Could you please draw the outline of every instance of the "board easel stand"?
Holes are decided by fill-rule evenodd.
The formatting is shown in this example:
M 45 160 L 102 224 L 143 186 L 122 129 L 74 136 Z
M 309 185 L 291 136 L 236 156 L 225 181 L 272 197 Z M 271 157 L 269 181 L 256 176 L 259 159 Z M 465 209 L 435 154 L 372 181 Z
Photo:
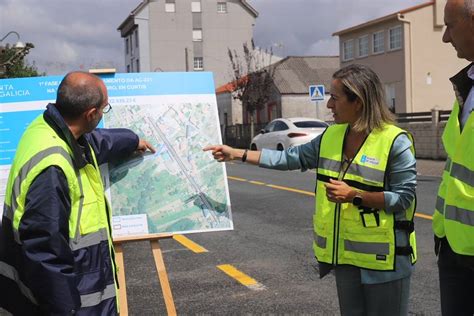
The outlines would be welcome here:
M 119 293 L 120 315 L 128 315 L 128 309 L 125 274 L 125 269 L 123 255 L 123 243 L 137 241 L 149 240 L 151 246 L 156 268 L 162 291 L 168 315 L 172 316 L 177 315 L 168 278 L 165 266 L 161 249 L 159 244 L 159 240 L 173 238 L 173 234 L 153 234 L 143 236 L 114 238 L 115 257 L 118 268 L 119 287 Z

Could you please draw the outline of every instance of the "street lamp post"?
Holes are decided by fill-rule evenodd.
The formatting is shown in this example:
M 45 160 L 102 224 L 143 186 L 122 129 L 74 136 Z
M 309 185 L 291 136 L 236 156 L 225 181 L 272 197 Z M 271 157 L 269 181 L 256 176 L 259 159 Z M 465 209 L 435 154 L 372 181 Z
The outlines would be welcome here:
M 24 45 L 21 41 L 20 43 L 20 35 L 15 31 L 9 31 L 4 37 L 0 39 L 0 44 L 4 40 L 11 34 L 15 34 L 17 37 L 17 42 L 13 45 L 13 49 L 14 48 L 20 49 L 25 48 L 25 43 Z
M 32 43 L 27 43 L 25 44 L 20 41 L 20 35 L 15 31 L 10 31 L 4 36 L 0 39 L 0 78 L 4 78 L 7 71 L 7 68 L 12 66 L 23 59 L 29 52 L 30 49 L 35 47 Z M 1 43 L 11 34 L 17 35 L 17 41 L 12 47 L 13 51 L 10 55 L 10 47 L 8 43 L 4 46 Z

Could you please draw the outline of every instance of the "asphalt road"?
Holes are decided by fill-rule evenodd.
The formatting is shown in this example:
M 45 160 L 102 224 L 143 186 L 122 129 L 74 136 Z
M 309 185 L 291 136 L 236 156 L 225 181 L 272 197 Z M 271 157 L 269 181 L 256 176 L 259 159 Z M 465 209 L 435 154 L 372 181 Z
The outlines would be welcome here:
M 176 308 L 178 315 L 282 314 L 301 315 L 339 315 L 334 275 L 319 279 L 317 265 L 312 252 L 312 215 L 314 208 L 314 197 L 307 192 L 314 192 L 315 173 L 294 171 L 285 172 L 268 170 L 238 163 L 227 165 L 233 218 L 235 229 L 231 231 L 191 234 L 186 237 L 208 250 L 202 253 L 194 253 L 173 239 L 161 240 L 161 245 Z M 124 245 L 129 311 L 130 315 L 164 315 L 166 311 L 150 248 L 149 242 L 135 242 Z M 410 315 L 440 315 L 438 281 L 431 229 L 431 220 L 425 216 L 415 218 L 419 258 L 413 277 L 410 296 Z M 434 206 L 439 177 L 419 177 L 417 190 L 418 200 L 417 212 L 430 216 Z M 258 283 L 248 286 L 242 284 L 219 269 L 219 265 L 231 265 Z M 274 184 L 285 188 L 268 187 Z M 299 190 L 290 192 L 287 188 Z

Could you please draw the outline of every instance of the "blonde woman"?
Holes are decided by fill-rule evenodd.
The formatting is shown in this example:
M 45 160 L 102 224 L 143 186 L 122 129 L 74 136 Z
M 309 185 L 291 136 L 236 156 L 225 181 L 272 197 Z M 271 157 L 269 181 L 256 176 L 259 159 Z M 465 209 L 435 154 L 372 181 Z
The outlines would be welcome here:
M 410 278 L 416 258 L 416 248 L 413 221 L 415 200 L 416 172 L 413 143 L 409 134 L 394 125 L 393 116 L 384 102 L 383 88 L 378 77 L 370 68 L 360 65 L 350 65 L 335 72 L 331 85 L 331 96 L 326 106 L 333 112 L 335 124 L 309 143 L 282 151 L 271 150 L 253 151 L 237 149 L 224 145 L 208 146 L 203 150 L 210 150 L 217 161 L 239 160 L 266 168 L 282 170 L 317 169 L 315 212 L 313 218 L 314 236 L 313 249 L 320 266 L 320 276 L 324 277 L 334 268 L 341 315 L 407 315 Z

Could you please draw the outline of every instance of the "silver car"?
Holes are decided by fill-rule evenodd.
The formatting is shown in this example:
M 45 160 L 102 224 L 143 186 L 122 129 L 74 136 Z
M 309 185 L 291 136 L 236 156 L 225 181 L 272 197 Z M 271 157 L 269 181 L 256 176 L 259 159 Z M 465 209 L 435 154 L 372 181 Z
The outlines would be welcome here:
M 311 118 L 298 117 L 300 118 L 281 118 L 271 121 L 265 128 L 261 130 L 259 134 L 252 139 L 250 146 L 251 150 L 259 150 L 263 148 L 282 150 L 295 146 L 309 142 L 314 138 L 324 132 L 328 125 L 326 122 Z

